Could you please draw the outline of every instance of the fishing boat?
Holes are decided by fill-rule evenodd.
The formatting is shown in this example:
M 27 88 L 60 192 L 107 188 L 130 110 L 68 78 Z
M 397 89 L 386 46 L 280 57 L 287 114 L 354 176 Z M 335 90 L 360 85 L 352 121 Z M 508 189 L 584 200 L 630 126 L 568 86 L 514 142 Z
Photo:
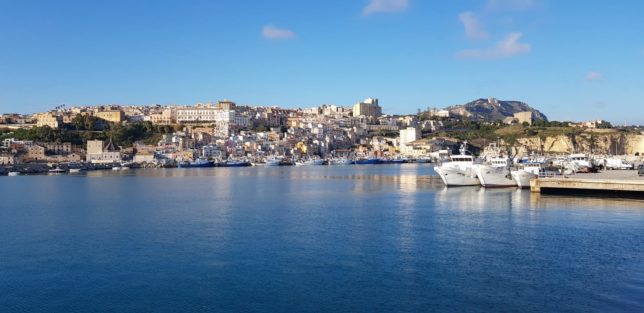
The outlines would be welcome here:
M 20 172 L 14 171 L 10 171 L 12 172 L 8 172 L 8 176 L 19 176 L 20 174 Z
M 517 182 L 512 178 L 510 170 L 511 161 L 508 158 L 500 157 L 491 158 L 488 164 L 483 164 L 476 166 L 476 174 L 482 186 L 487 187 L 517 187 Z
M 474 164 L 474 156 L 467 154 L 467 142 L 465 142 L 460 146 L 460 155 L 454 155 L 449 157 L 449 161 L 443 163 L 439 166 L 435 167 L 434 169 L 439 175 L 446 186 L 476 186 L 481 184 L 476 174 L 476 164 Z
M 69 173 L 79 173 L 83 170 L 80 168 L 71 168 L 73 169 L 69 169 Z
M 382 160 L 378 158 L 374 157 L 369 157 L 371 158 L 360 158 L 354 161 L 356 162 L 353 163 L 360 165 L 380 164 L 382 163 Z
M 529 184 L 531 179 L 538 177 L 542 169 L 543 163 L 541 162 L 527 162 L 523 163 L 519 163 L 516 170 L 511 170 L 510 173 L 519 188 L 529 188 L 530 186 Z

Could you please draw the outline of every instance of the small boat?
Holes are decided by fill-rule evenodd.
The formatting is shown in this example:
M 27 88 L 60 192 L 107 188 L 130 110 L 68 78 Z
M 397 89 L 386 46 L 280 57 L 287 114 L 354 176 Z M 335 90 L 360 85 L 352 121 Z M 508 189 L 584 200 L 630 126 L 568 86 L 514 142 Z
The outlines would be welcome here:
M 71 168 L 73 169 L 69 169 L 69 173 L 79 173 L 83 170 L 80 168 Z
M 12 171 L 8 173 L 8 176 L 18 176 L 22 173 L 16 171 Z
M 244 160 L 226 160 L 228 161 L 222 162 L 217 164 L 218 167 L 245 167 L 253 165 L 249 162 Z
M 268 166 L 280 166 L 283 161 L 283 158 L 281 157 L 270 157 L 265 160 L 265 165 Z
M 335 158 L 330 161 L 330 164 L 335 165 L 349 165 L 353 164 L 353 161 L 351 159 L 347 158 Z
M 48 173 L 53 174 L 57 174 L 66 173 L 66 170 L 59 168 L 53 168 L 55 169 L 50 169 L 48 172 Z
M 308 160 L 297 162 L 296 161 L 296 165 L 323 165 L 325 164 L 325 160 L 323 159 L 308 159 Z
M 407 163 L 408 161 L 408 159 L 406 157 L 398 156 L 394 158 L 392 158 L 390 163 L 397 164 Z
M 202 158 L 198 158 L 198 159 L 192 162 L 182 162 L 178 164 L 179 169 L 180 168 L 203 168 L 214 167 L 216 166 L 214 161 L 210 161 L 206 159 Z
M 112 167 L 113 172 L 114 171 L 118 171 L 121 170 L 121 167 L 119 166 L 116 166 Z
M 431 163 L 431 159 L 428 157 L 423 157 L 425 156 L 416 158 L 414 162 L 417 163 Z

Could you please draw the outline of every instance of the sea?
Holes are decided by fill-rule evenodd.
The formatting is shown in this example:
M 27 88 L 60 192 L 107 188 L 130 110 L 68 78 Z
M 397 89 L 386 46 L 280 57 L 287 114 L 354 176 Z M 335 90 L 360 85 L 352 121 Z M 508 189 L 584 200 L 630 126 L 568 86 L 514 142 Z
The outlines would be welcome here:
M 514 188 L 487 189 L 478 187 L 444 188 L 430 164 L 394 165 L 312 166 L 187 169 L 134 169 L 126 171 L 96 171 L 78 174 L 0 177 L 0 312 L 470 312 L 644 312 L 644 200 L 540 195 Z

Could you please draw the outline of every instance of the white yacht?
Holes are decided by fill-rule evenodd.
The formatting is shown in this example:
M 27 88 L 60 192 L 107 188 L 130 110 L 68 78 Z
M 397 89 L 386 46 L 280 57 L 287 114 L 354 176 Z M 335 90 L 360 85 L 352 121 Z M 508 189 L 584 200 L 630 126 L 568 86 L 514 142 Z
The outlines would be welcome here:
M 474 164 L 474 156 L 466 154 L 466 148 L 467 142 L 464 142 L 460 149 L 460 154 L 456 155 L 450 156 L 449 161 L 442 164 L 434 168 L 434 169 L 439 175 L 446 186 L 473 186 L 480 185 L 479 179 L 477 178 L 476 171 L 477 165 Z
M 507 158 L 495 157 L 490 160 L 488 164 L 484 164 L 476 166 L 476 174 L 482 186 L 487 187 L 516 187 L 517 183 L 512 177 L 510 173 L 510 160 Z

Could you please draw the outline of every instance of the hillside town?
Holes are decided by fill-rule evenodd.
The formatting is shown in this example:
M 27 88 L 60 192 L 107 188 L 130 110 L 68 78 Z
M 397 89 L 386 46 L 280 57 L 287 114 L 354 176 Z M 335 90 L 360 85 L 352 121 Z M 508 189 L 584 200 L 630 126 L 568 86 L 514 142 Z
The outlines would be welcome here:
M 481 153 L 493 141 L 496 148 L 502 145 L 515 148 L 514 153 L 528 154 L 535 151 L 518 148 L 512 136 L 497 132 L 518 127 L 525 132 L 533 125 L 549 126 L 545 115 L 520 102 L 502 103 L 494 98 L 475 100 L 473 104 L 489 114 L 483 116 L 472 106 L 459 106 L 442 109 L 430 108 L 417 114 L 399 115 L 383 114 L 378 98 L 367 98 L 350 106 L 323 105 L 304 109 L 238 105 L 230 100 L 195 104 L 191 106 L 130 106 L 120 105 L 57 107 L 49 111 L 32 114 L 3 114 L 0 120 L 2 144 L 0 151 L 0 165 L 6 166 L 46 164 L 50 167 L 72 167 L 81 165 L 86 168 L 112 168 L 116 166 L 155 167 L 234 165 L 247 165 L 275 161 L 283 165 L 300 162 L 339 163 L 367 161 L 376 158 L 382 162 L 429 162 L 444 159 L 457 150 L 461 140 L 470 140 L 476 143 L 471 147 Z M 607 121 L 596 121 L 566 124 L 567 128 L 598 129 L 613 128 Z M 622 148 L 614 154 L 642 153 Z

